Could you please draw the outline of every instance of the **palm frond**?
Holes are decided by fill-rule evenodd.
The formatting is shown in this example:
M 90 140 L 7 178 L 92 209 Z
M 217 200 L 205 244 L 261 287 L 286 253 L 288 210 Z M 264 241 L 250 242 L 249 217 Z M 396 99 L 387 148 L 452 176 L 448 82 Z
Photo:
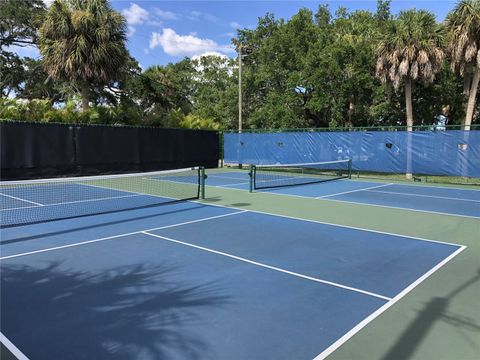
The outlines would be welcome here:
M 468 65 L 479 66 L 479 60 L 477 54 L 478 49 L 480 49 L 480 0 L 460 0 L 455 7 L 447 16 L 445 26 L 449 32 L 449 40 L 448 47 L 452 61 L 452 71 L 458 71 L 462 77 Z
M 382 57 L 382 66 L 376 66 L 376 74 L 378 78 L 384 78 L 388 68 L 388 76 L 386 76 L 393 84 L 395 88 L 399 87 L 400 83 L 408 78 L 412 80 L 420 79 L 425 82 L 430 82 L 434 80 L 436 74 L 440 71 L 444 58 L 444 52 L 441 46 L 444 38 L 444 32 L 436 23 L 434 15 L 427 11 L 410 10 L 400 12 L 398 17 L 387 30 L 380 42 L 377 48 L 377 59 Z
M 40 30 L 40 51 L 43 57 L 43 65 L 50 77 L 56 79 L 63 78 L 77 83 L 82 82 L 104 84 L 114 80 L 119 74 L 121 68 L 128 58 L 128 52 L 125 46 L 126 36 L 126 24 L 124 19 L 121 15 L 114 11 L 106 0 L 56 0 L 48 10 L 44 24 Z

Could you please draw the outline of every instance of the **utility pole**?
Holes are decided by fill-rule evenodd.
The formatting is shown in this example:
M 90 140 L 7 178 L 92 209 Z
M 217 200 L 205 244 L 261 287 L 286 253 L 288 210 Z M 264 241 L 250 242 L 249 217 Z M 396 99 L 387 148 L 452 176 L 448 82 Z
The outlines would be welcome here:
M 239 110 L 238 119 L 238 133 L 241 134 L 243 125 L 242 112 L 242 59 L 252 52 L 252 49 L 246 45 L 242 45 L 239 41 L 238 43 L 238 65 L 239 69 L 238 86 L 238 106 Z M 239 160 L 239 168 L 242 168 L 242 165 Z M 239 143 L 239 155 L 240 153 L 240 146 L 241 144 Z M 243 50 L 245 50 L 245 55 L 243 54 Z M 239 136 L 239 141 L 240 143 L 240 134 Z
M 239 70 L 238 87 L 238 106 L 239 110 L 238 121 L 238 133 L 242 133 L 242 56 L 243 58 L 242 51 L 242 46 L 243 45 L 239 44 L 238 49 Z

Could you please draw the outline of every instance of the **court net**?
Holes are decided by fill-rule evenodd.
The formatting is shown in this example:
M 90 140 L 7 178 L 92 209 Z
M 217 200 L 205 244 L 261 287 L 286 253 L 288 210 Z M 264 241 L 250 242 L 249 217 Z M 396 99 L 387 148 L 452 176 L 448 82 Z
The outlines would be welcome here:
M 61 178 L 42 180 L 10 181 L 0 182 L 0 221 L 1 227 L 7 227 L 94 215 L 155 206 L 185 200 L 197 199 L 202 195 L 204 174 L 203 168 L 190 168 L 173 170 L 116 175 Z
M 292 164 L 268 165 L 251 165 L 251 189 L 262 189 L 300 185 L 316 183 L 351 177 L 351 170 L 352 164 L 351 160 L 341 160 L 337 161 L 321 162 L 314 163 Z

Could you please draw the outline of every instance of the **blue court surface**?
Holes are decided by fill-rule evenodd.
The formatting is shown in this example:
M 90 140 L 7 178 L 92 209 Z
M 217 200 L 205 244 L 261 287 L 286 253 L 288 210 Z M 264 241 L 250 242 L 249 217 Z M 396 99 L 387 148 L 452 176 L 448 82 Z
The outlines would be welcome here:
M 464 249 L 459 245 L 397 235 L 193 202 L 183 202 L 114 213 L 1 229 L 1 339 L 18 358 L 48 359 L 322 359 Z M 465 192 L 453 190 L 447 195 L 442 191 L 442 196 L 457 197 Z M 384 186 L 383 191 L 400 192 L 401 188 Z M 28 201 L 38 201 L 33 193 Z M 433 188 L 428 195 L 437 196 Z
M 328 182 L 288 187 L 257 190 L 259 192 L 323 199 L 328 200 L 397 208 L 443 214 L 469 217 L 480 218 L 480 190 L 403 184 L 371 182 L 343 179 Z M 249 190 L 249 177 L 247 171 L 243 172 L 227 171 L 229 172 L 217 172 L 209 174 L 206 181 L 207 185 L 234 189 Z

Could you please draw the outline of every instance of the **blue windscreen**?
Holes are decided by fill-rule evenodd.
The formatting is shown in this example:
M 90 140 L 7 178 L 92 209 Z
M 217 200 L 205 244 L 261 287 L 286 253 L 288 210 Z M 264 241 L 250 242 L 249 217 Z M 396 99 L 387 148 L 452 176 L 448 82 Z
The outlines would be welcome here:
M 226 163 L 259 164 L 289 164 L 351 159 L 353 170 L 393 173 L 401 173 L 410 172 L 415 174 L 438 175 L 448 175 L 470 177 L 480 177 L 480 131 L 448 130 L 450 131 L 366 131 L 344 132 L 295 132 L 273 133 L 224 133 L 224 159 Z

